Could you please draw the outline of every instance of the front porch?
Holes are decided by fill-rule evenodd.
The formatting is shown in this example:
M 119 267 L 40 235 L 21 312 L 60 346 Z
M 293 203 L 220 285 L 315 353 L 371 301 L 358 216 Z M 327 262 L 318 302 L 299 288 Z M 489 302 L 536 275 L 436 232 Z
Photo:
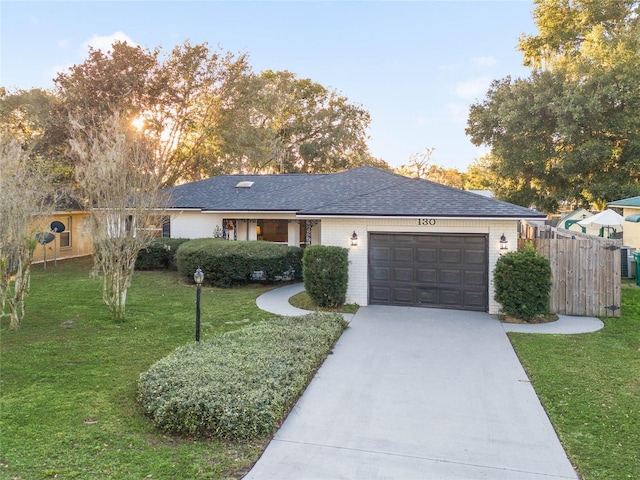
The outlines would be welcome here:
M 259 240 L 303 248 L 309 245 L 320 243 L 320 220 L 300 220 L 260 218 L 256 219 L 234 218 L 222 218 L 222 236 L 228 240 L 235 241 L 252 241 Z

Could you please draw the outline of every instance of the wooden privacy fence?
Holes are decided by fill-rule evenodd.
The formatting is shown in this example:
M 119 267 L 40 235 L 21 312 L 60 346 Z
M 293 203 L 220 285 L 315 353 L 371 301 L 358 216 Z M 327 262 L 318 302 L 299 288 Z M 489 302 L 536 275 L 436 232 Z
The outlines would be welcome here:
M 539 254 L 549 259 L 552 272 L 551 311 L 560 314 L 584 316 L 619 316 L 621 300 L 621 239 L 606 239 L 576 232 L 547 226 L 541 226 L 534 229 L 523 229 L 522 232 L 527 236 L 536 238 L 519 238 L 519 249 L 527 242 L 532 242 Z

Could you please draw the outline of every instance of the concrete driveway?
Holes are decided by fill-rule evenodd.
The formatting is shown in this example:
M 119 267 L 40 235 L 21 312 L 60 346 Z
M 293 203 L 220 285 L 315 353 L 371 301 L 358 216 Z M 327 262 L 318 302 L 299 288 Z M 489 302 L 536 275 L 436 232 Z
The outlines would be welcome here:
M 356 479 L 509 479 L 578 479 L 499 321 L 485 313 L 398 307 L 367 306 L 361 307 L 329 356 L 262 456 L 245 478 L 253 480 Z

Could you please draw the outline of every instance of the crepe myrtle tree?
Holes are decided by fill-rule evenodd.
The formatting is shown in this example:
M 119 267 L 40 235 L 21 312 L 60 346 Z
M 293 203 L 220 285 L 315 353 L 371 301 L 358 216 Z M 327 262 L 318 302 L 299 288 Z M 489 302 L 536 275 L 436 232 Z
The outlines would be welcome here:
M 18 329 L 25 314 L 25 300 L 29 292 L 30 280 L 30 269 L 34 251 L 37 245 L 37 235 L 48 229 L 43 226 L 53 210 L 56 201 L 53 189 L 41 163 L 37 158 L 30 158 L 29 153 L 21 147 L 20 143 L 5 132 L 0 132 L 0 298 L 1 305 L 0 317 L 10 316 L 9 329 L 14 330 Z
M 80 194 L 90 214 L 94 264 L 94 272 L 103 276 L 103 298 L 114 320 L 124 320 L 128 288 L 131 284 L 136 259 L 140 250 L 148 245 L 155 236 L 166 202 L 165 195 L 160 189 L 161 176 L 157 169 L 152 146 L 148 140 L 129 125 L 116 113 L 97 123 L 99 127 L 73 122 L 71 149 L 77 160 L 75 170 Z

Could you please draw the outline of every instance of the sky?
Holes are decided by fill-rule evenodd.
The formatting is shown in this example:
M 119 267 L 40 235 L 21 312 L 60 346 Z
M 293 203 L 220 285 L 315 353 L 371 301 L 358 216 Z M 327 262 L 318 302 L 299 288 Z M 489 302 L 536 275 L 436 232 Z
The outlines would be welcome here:
M 430 161 L 440 166 L 465 171 L 468 165 L 488 151 L 486 147 L 475 147 L 464 133 L 470 104 L 484 100 L 491 81 L 507 77 L 527 77 L 531 71 L 522 66 L 522 54 L 516 49 L 520 34 L 534 34 L 533 2 L 528 0 L 476 1 L 451 0 L 377 1 L 144 1 L 60 1 L 0 0 L 0 86 L 10 89 L 53 88 L 56 74 L 84 61 L 89 47 L 108 49 L 114 40 L 124 40 L 151 50 L 159 46 L 164 54 L 188 40 L 194 45 L 205 42 L 226 52 L 249 55 L 249 63 L 255 72 L 266 70 L 286 70 L 336 91 L 368 111 L 372 120 L 368 131 L 370 152 L 393 167 L 408 163 L 411 155 L 434 148 Z

